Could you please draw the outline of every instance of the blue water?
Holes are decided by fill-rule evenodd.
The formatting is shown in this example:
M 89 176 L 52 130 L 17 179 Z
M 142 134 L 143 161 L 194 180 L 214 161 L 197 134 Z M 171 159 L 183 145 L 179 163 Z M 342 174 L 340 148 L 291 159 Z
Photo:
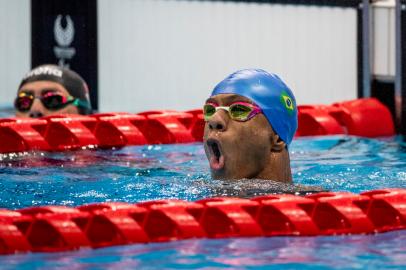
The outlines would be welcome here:
M 223 195 L 238 195 L 247 187 L 238 182 L 230 183 L 210 179 L 208 165 L 201 144 L 180 145 L 140 146 L 109 150 L 84 150 L 61 153 L 28 153 L 0 155 L 0 207 L 14 209 L 45 204 L 74 206 L 92 202 L 115 201 L 137 202 L 155 199 L 175 198 L 193 201 L 210 196 Z M 1 269 L 103 269 L 107 268 L 134 269 L 295 269 L 406 269 L 406 230 L 381 234 L 329 237 L 287 237 L 204 240 L 195 240 L 104 248 L 97 250 L 86 249 L 72 252 L 32 254 L 22 254 L 0 257 Z M 368 139 L 353 137 L 336 136 L 332 137 L 305 138 L 295 139 L 290 148 L 294 183 L 319 186 L 332 191 L 349 191 L 358 193 L 367 190 L 391 187 L 406 187 L 406 145 L 399 137 L 380 139 Z M 255 186 L 255 192 L 266 193 L 266 185 Z
M 406 263 L 406 250 L 405 246 L 406 234 L 403 230 L 369 236 L 309 237 L 240 238 L 216 240 L 191 240 L 154 244 L 112 247 L 94 250 L 81 250 L 73 252 L 32 254 L 1 256 L 2 269 L 118 269 L 122 270 L 127 269 L 299 269 L 303 270 L 308 269 L 405 269 Z

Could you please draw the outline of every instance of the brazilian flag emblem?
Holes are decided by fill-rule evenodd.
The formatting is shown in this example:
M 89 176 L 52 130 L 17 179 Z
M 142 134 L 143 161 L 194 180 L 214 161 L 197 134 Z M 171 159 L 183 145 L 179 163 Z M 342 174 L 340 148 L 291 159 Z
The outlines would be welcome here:
M 293 113 L 295 109 L 295 105 L 293 100 L 285 91 L 281 93 L 280 100 L 283 106 L 285 107 L 289 114 Z

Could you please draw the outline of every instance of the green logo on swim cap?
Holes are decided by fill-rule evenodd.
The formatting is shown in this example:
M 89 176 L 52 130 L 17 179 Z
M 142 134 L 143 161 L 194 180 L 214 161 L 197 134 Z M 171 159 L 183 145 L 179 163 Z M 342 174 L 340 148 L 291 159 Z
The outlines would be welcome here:
M 281 102 L 287 110 L 289 114 L 293 113 L 294 109 L 295 111 L 295 106 L 294 102 L 290 96 L 284 91 L 285 92 L 282 92 L 280 99 Z

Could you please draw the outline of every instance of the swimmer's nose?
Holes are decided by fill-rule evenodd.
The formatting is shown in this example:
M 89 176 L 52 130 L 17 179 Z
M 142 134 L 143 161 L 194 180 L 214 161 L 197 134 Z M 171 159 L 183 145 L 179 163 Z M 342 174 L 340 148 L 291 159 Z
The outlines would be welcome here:
M 40 100 L 39 99 L 35 99 L 33 103 L 29 113 L 29 117 L 34 118 L 38 118 L 44 116 L 44 112 L 43 111 L 44 109 L 42 104 Z
M 208 121 L 208 123 L 209 129 L 215 131 L 225 131 L 227 126 L 226 120 L 220 115 L 223 112 L 219 111 Z
M 42 112 L 38 111 L 31 111 L 29 115 L 29 117 L 34 118 L 39 118 L 43 116 L 44 116 Z

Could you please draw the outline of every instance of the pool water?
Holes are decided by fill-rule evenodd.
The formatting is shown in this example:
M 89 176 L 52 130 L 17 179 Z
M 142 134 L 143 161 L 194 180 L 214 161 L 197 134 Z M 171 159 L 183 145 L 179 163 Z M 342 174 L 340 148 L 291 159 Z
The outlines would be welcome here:
M 247 197 L 264 194 L 275 190 L 264 181 L 239 181 L 227 182 L 211 180 L 208 164 L 201 144 L 197 144 L 137 146 L 106 150 L 83 150 L 60 153 L 33 152 L 16 154 L 0 154 L 0 207 L 11 209 L 40 205 L 61 205 L 74 206 L 95 202 L 114 201 L 137 202 L 156 199 L 174 198 L 192 201 L 208 197 L 222 195 Z M 46 269 L 50 268 L 83 269 L 100 269 L 109 268 L 134 269 L 293 269 L 301 268 L 316 269 L 404 269 L 406 265 L 406 231 L 396 231 L 375 235 L 363 235 L 328 237 L 283 237 L 261 238 L 205 239 L 104 248 L 96 250 L 83 249 L 79 251 L 56 253 L 22 254 L 0 257 L 2 269 Z M 391 187 L 406 188 L 406 146 L 401 137 L 375 139 L 341 136 L 295 139 L 290 148 L 294 183 L 317 186 L 334 191 L 348 191 L 357 193 L 368 190 Z

